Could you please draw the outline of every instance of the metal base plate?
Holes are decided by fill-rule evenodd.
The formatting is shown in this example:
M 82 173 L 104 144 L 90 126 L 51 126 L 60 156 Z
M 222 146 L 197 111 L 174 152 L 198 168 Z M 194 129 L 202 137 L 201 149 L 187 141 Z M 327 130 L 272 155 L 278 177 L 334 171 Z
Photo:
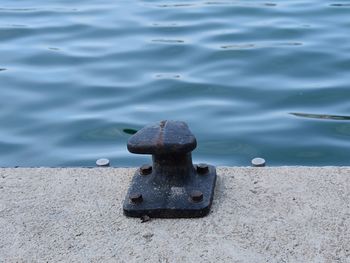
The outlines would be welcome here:
M 193 173 L 185 178 L 181 179 L 177 176 L 165 177 L 152 173 L 148 175 L 141 175 L 138 170 L 134 176 L 123 205 L 124 215 L 132 217 L 140 217 L 146 215 L 155 218 L 182 218 L 203 217 L 209 213 L 213 198 L 215 185 L 217 176 L 215 167 L 208 165 L 209 171 L 205 174 L 198 174 L 195 168 Z M 196 202 L 192 200 L 191 195 L 192 191 L 199 191 L 203 193 L 203 200 Z M 129 197 L 135 193 L 142 194 L 142 201 L 138 202 L 132 202 Z

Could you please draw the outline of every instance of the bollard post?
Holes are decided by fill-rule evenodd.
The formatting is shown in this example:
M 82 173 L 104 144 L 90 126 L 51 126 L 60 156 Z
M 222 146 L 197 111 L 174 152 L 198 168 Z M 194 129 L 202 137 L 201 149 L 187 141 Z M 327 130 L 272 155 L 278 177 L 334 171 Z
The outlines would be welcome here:
M 216 178 L 216 168 L 211 165 L 203 164 L 193 165 L 191 152 L 196 148 L 197 144 L 196 139 L 189 129 L 186 123 L 178 121 L 162 121 L 158 123 L 144 127 L 130 138 L 127 145 L 128 150 L 132 153 L 141 154 L 152 154 L 153 164 L 142 165 L 136 172 L 133 178 L 123 205 L 124 215 L 134 217 L 140 217 L 146 215 L 152 217 L 172 218 L 191 217 L 202 217 L 208 214 L 212 203 Z

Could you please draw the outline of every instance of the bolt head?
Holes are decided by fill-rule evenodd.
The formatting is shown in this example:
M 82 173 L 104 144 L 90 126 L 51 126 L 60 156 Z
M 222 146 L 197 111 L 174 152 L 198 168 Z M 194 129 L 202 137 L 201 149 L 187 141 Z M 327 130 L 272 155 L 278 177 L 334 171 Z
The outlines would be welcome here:
M 251 164 L 252 162 L 252 166 L 257 167 L 264 167 L 266 165 L 266 161 L 262 158 L 258 158 L 260 157 L 252 159 Z
M 145 164 L 141 166 L 140 169 L 140 173 L 143 175 L 147 175 L 151 173 L 152 171 L 152 166 L 147 164 Z
M 209 169 L 208 165 L 203 163 L 199 163 L 201 164 L 197 164 L 197 172 L 200 174 L 204 174 L 208 173 Z
M 132 193 L 132 195 L 131 193 L 129 197 L 131 201 L 131 202 L 136 203 L 141 203 L 143 200 L 142 194 L 138 193 Z
M 203 199 L 203 194 L 202 192 L 198 190 L 193 190 L 195 191 L 192 191 L 190 196 L 192 201 L 195 202 L 201 202 Z
M 99 159 L 96 161 L 96 165 L 99 167 L 107 167 L 111 164 L 110 163 L 109 159 L 104 158 L 100 158 L 102 159 Z

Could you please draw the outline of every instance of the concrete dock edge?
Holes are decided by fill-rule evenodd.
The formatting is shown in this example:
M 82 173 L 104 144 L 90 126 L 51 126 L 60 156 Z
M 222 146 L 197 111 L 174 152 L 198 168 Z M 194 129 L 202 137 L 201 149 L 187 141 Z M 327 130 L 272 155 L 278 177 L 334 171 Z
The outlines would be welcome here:
M 126 218 L 122 212 L 122 203 L 135 168 L 0 168 L 0 262 L 247 262 L 251 263 L 274 262 L 350 262 L 350 167 L 269 167 L 261 168 L 239 167 L 219 167 L 214 202 L 210 214 L 206 217 L 198 219 L 154 219 L 143 224 L 139 218 Z

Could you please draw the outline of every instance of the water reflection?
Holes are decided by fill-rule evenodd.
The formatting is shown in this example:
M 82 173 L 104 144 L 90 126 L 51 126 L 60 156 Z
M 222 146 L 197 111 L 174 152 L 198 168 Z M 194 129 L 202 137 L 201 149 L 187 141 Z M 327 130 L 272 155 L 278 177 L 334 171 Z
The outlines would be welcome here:
M 339 7 L 350 7 L 350 4 L 345 4 L 337 3 L 333 3 L 335 4 L 330 4 L 330 6 Z
M 177 79 L 181 77 L 179 74 L 157 74 L 156 73 L 155 78 L 166 78 L 164 79 L 170 78 Z
M 157 7 L 188 7 L 196 5 L 194 4 L 188 4 L 183 3 L 179 4 L 165 4 L 157 5 Z
M 184 43 L 184 42 L 183 40 L 173 39 L 153 39 L 152 42 L 168 43 Z
M 223 49 L 244 49 L 253 48 L 256 46 L 253 44 L 234 44 L 230 45 L 226 45 L 220 47 Z
M 127 128 L 123 129 L 123 131 L 124 133 L 132 135 L 136 133 L 137 131 L 137 130 L 130 128 Z
M 336 120 L 350 120 L 350 116 L 337 115 L 319 114 L 301 113 L 289 113 L 292 115 L 299 117 L 309 118 L 318 119 Z
M 263 48 L 267 48 L 289 46 L 301 46 L 304 44 L 301 42 L 282 42 L 280 43 L 274 43 L 261 45 L 257 45 L 252 43 L 244 44 L 238 44 L 222 45 L 221 48 L 224 49 L 246 49 Z

